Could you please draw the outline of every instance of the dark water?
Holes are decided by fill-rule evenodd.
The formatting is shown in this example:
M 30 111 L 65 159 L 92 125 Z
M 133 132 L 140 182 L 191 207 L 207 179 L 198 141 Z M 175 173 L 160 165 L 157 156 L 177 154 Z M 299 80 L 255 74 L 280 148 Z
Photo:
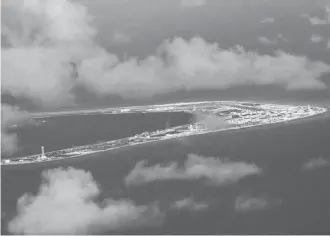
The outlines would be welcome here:
M 32 155 L 40 153 L 40 147 L 44 146 L 46 152 L 67 148 L 75 146 L 91 144 L 123 138 L 130 137 L 146 131 L 154 131 L 165 128 L 168 121 L 170 127 L 187 124 L 193 115 L 182 112 L 174 112 L 172 113 L 145 113 L 123 114 L 76 115 L 74 116 L 63 116 L 38 119 L 38 125 L 25 125 L 13 130 L 18 135 L 19 150 L 14 156 Z M 45 122 L 41 123 L 43 119 Z
M 36 193 L 41 182 L 40 175 L 43 170 L 63 166 L 71 166 L 91 171 L 95 179 L 100 185 L 103 191 L 101 198 L 111 197 L 116 198 L 129 197 L 139 204 L 145 204 L 156 201 L 163 203 L 192 196 L 200 200 L 211 200 L 215 205 L 207 212 L 180 212 L 176 211 L 168 212 L 164 222 L 161 226 L 130 231 L 112 232 L 107 233 L 160 234 L 289 234 L 330 234 L 330 168 L 326 167 L 307 172 L 302 171 L 302 165 L 311 158 L 319 157 L 330 158 L 330 117 L 328 113 L 314 118 L 242 130 L 215 133 L 185 138 L 184 140 L 170 140 L 121 149 L 63 161 L 17 166 L 2 166 L 2 196 L 1 200 L 2 212 L 6 212 L 6 217 L 2 221 L 3 225 L 15 212 L 15 208 L 18 197 L 27 192 Z M 263 169 L 263 173 L 243 180 L 235 184 L 218 187 L 207 186 L 200 181 L 182 182 L 158 182 L 135 188 L 126 188 L 123 183 L 124 178 L 139 160 L 150 159 L 150 164 L 168 162 L 173 160 L 184 161 L 188 153 L 195 153 L 206 156 L 227 157 L 233 160 L 239 160 L 247 162 L 253 162 Z M 281 204 L 267 209 L 241 214 L 234 211 L 234 200 L 239 195 L 264 196 L 281 200 Z

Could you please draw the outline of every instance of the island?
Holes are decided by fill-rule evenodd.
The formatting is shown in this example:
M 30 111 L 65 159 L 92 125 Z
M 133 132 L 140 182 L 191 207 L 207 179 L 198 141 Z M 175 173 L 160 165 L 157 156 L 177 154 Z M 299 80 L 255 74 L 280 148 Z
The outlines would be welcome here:
M 158 130 L 154 132 L 146 132 L 130 137 L 94 144 L 65 149 L 44 153 L 43 146 L 41 154 L 34 155 L 1 160 L 1 165 L 6 165 L 27 164 L 58 160 L 76 157 L 123 147 L 132 145 L 136 145 L 144 143 L 208 133 L 232 129 L 238 129 L 283 122 L 317 115 L 326 112 L 328 109 L 320 107 L 284 105 L 274 104 L 266 104 L 254 102 L 220 101 L 205 101 L 201 102 L 192 102 L 142 106 L 112 108 L 92 110 L 75 111 L 71 111 L 51 113 L 35 113 L 33 118 L 41 118 L 57 116 L 74 115 L 107 114 L 137 113 L 164 112 L 187 112 L 196 114 L 196 120 L 185 125 L 174 127 L 167 127 L 163 130 Z

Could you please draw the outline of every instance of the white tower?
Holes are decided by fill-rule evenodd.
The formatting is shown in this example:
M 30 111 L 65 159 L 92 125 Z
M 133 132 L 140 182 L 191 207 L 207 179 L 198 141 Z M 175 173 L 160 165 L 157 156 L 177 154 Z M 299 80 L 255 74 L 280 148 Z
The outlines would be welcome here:
M 44 151 L 44 146 L 41 146 L 41 158 L 46 158 Z

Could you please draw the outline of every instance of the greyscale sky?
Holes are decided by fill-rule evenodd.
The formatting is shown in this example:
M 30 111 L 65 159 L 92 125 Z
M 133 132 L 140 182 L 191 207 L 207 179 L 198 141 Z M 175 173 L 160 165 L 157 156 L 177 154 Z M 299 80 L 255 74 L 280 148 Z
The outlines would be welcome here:
M 80 2 L 87 6 L 90 12 L 95 18 L 95 23 L 99 29 L 99 35 L 98 39 L 103 45 L 121 53 L 125 51 L 133 55 L 142 56 L 151 55 L 164 39 L 175 37 L 182 37 L 186 39 L 199 35 L 209 42 L 217 42 L 223 48 L 229 48 L 239 44 L 250 50 L 257 50 L 261 52 L 270 52 L 275 49 L 283 49 L 298 53 L 304 53 L 305 46 L 310 46 L 310 39 L 313 34 L 319 34 L 326 39 L 330 37 L 328 24 L 317 25 L 310 22 L 314 19 L 326 20 L 326 11 L 325 7 L 330 1 L 317 1 L 292 0 L 288 1 L 264 0 L 235 0 L 231 1 L 225 0 L 208 0 L 198 1 L 190 0 L 186 1 L 174 0 L 143 0 L 139 1 L 105 0 L 99 0 L 93 1 L 85 0 Z M 288 40 L 278 40 L 278 46 L 271 48 L 265 47 L 258 42 L 259 37 L 263 37 L 273 41 L 277 39 L 280 34 Z M 324 53 L 324 49 L 320 51 L 321 45 L 313 45 L 313 50 Z M 118 34 L 122 35 L 123 40 L 119 40 Z M 323 46 L 328 43 L 325 39 Z M 323 53 L 324 60 L 327 55 Z
M 146 102 L 173 99 L 194 98 L 194 94 L 219 94 L 233 98 L 236 94 L 248 97 L 257 93 L 263 99 L 263 93 L 273 96 L 265 99 L 287 96 L 293 97 L 329 99 L 328 80 L 330 70 L 329 43 L 330 36 L 329 11 L 330 0 L 318 0 L 314 1 L 300 0 L 281 1 L 275 0 L 134 0 L 28 0 L 24 1 L 12 0 L 3 0 L 2 8 L 2 100 L 11 105 L 20 105 L 26 108 L 46 109 L 77 105 L 100 106 L 142 101 Z

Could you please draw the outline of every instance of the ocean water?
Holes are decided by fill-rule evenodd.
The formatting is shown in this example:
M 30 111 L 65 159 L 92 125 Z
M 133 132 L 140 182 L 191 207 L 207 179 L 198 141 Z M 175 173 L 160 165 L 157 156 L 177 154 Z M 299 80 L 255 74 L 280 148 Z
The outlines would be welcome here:
M 303 164 L 312 158 L 322 157 L 330 161 L 330 114 L 326 113 L 315 117 L 284 123 L 246 129 L 213 133 L 134 146 L 66 160 L 28 165 L 1 166 L 2 193 L 1 204 L 5 216 L 2 220 L 3 227 L 15 214 L 17 199 L 25 193 L 36 193 L 41 182 L 40 173 L 46 169 L 70 166 L 90 171 L 103 190 L 100 198 L 119 198 L 128 197 L 132 199 L 138 204 L 146 204 L 156 201 L 165 204 L 173 200 L 193 196 L 197 199 L 210 201 L 214 204 L 211 210 L 200 212 L 168 211 L 162 225 L 156 227 L 106 233 L 143 234 L 320 234 L 330 234 L 330 167 L 324 167 L 309 171 L 302 171 Z M 185 181 L 157 182 L 138 187 L 125 187 L 123 180 L 128 173 L 132 170 L 138 161 L 147 159 L 150 164 L 165 163 L 172 161 L 184 162 L 188 153 L 194 153 L 205 156 L 224 157 L 237 161 L 252 162 L 259 166 L 263 170 L 262 174 L 246 178 L 237 183 L 223 186 L 209 186 L 200 181 Z M 256 197 L 262 196 L 277 199 L 280 203 L 275 206 L 265 209 L 243 213 L 235 212 L 234 207 L 235 198 L 244 195 Z M 3 228 L 1 232 L 5 233 L 7 229 Z
M 76 146 L 92 144 L 134 136 L 136 134 L 142 133 L 146 131 L 153 131 L 165 129 L 167 121 L 171 127 L 187 124 L 192 117 L 192 114 L 182 112 L 162 113 L 153 113 L 112 114 L 83 115 L 61 116 L 36 119 L 36 122 L 27 124 L 10 130 L 17 134 L 19 150 L 14 156 L 21 156 L 39 154 L 41 145 L 45 147 L 45 151 L 48 152 L 66 148 L 70 148 Z M 2 155 L 5 159 L 8 156 Z

